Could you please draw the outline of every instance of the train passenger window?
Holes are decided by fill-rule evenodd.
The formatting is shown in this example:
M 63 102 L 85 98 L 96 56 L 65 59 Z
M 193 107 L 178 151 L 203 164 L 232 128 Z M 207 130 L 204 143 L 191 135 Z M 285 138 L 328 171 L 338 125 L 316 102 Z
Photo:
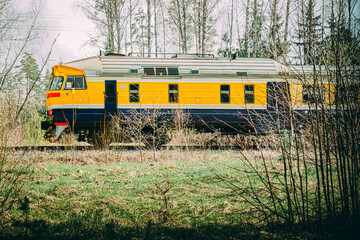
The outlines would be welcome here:
M 304 104 L 308 104 L 325 103 L 325 96 L 326 90 L 324 86 L 316 85 L 303 85 L 302 88 L 302 94 L 303 102 Z
M 167 75 L 166 68 L 156 68 L 156 75 L 161 75 L 159 76 Z
M 254 85 L 245 85 L 244 87 L 245 103 L 248 104 L 253 104 L 255 102 Z
M 179 71 L 178 68 L 168 68 L 168 75 L 179 75 Z
M 65 85 L 64 89 L 73 89 L 71 88 L 80 89 L 86 89 L 86 85 L 85 80 L 83 76 L 68 76 Z
M 139 84 L 130 84 L 129 87 L 129 95 L 130 103 L 139 103 L 140 98 L 139 95 Z
M 60 90 L 62 86 L 64 79 L 62 76 L 56 76 L 58 77 L 54 77 L 52 81 L 51 85 L 49 89 L 50 91 L 53 90 Z
M 179 99 L 178 84 L 169 84 L 169 103 L 178 103 Z
M 221 85 L 220 87 L 221 103 L 230 103 L 230 85 Z
M 155 73 L 154 68 L 144 68 L 144 74 L 145 76 L 150 75 L 155 75 Z

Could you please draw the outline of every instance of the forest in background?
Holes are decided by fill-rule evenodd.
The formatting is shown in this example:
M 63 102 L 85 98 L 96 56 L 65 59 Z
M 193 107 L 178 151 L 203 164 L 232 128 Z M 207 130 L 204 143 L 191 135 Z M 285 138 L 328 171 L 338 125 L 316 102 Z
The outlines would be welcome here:
M 240 0 L 174 0 L 168 1 L 156 0 L 80 0 L 74 3 L 74 7 L 82 10 L 97 27 L 97 31 L 89 34 L 89 39 L 85 44 L 101 51 L 143 56 L 162 57 L 162 53 L 194 53 L 228 57 L 235 53 L 239 57 L 253 57 L 270 58 L 285 64 L 315 65 L 333 65 L 339 43 L 346 50 L 351 61 L 356 61 L 353 56 L 359 55 L 360 7 L 358 0 Z M 41 17 L 45 10 L 43 0 L 33 1 L 20 9 L 13 0 L 0 0 L 0 88 L 1 100 L 10 104 L 9 97 L 16 98 L 15 104 L 19 105 L 20 112 L 27 102 L 44 105 L 44 93 L 49 83 L 50 66 L 48 62 L 53 47 L 49 47 L 47 56 L 38 56 L 44 44 L 40 42 L 46 32 Z M 315 61 L 311 60 L 316 54 Z
M 129 53 L 141 53 L 145 56 L 151 53 L 161 56 L 161 53 L 175 52 L 204 54 L 208 53 L 228 57 L 234 52 L 240 57 L 255 57 L 270 58 L 278 61 L 305 65 L 310 64 L 309 53 L 316 50 L 320 47 L 330 44 L 335 31 L 342 31 L 345 38 L 350 39 L 359 35 L 359 6 L 357 0 L 298 0 L 222 0 L 172 0 L 168 1 L 158 0 L 130 0 L 126 1 L 112 0 L 86 0 L 79 1 L 78 5 L 86 15 L 90 19 L 97 25 L 98 30 L 97 34 L 91 36 L 88 43 L 106 52 Z

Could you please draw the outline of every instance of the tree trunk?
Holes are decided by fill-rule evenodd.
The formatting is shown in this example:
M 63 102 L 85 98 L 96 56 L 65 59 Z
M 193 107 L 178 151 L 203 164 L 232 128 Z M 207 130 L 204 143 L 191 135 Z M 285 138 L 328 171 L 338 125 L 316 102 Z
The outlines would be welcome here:
M 162 6 L 162 16 L 163 32 L 163 50 L 164 56 L 165 58 L 166 48 L 166 33 L 165 28 L 166 30 L 165 23 L 165 12 Z
M 206 34 L 206 30 L 207 24 L 206 26 L 207 20 L 207 0 L 203 0 L 202 13 L 202 21 L 201 26 L 202 30 L 201 47 L 201 53 L 204 54 L 205 54 L 205 44 Z
M 254 0 L 254 4 L 253 21 L 252 27 L 253 35 L 253 57 L 257 57 L 257 0 Z
M 181 52 L 182 48 L 183 33 L 182 32 L 183 26 L 182 28 L 182 23 L 181 19 L 182 21 L 181 12 L 181 8 L 179 0 L 176 0 L 176 6 L 178 22 L 179 38 L 179 52 Z
M 277 36 L 277 8 L 278 0 L 273 0 L 271 8 L 271 18 L 270 22 L 269 41 L 270 41 L 269 48 L 269 57 L 274 57 L 272 58 L 276 61 L 278 60 L 277 51 L 277 44 L 276 40 Z
M 348 0 L 348 29 L 351 33 L 351 20 L 352 10 L 351 6 L 352 4 L 352 0 Z
M 151 49 L 151 0 L 146 0 L 147 2 L 147 43 L 148 57 L 150 57 Z
M 198 27 L 197 10 L 198 3 L 197 1 L 199 0 L 194 0 L 194 9 L 193 13 L 194 25 L 195 41 L 195 49 L 197 54 L 199 53 L 198 36 Z
M 146 56 L 145 55 L 145 51 L 144 47 L 145 49 L 144 34 L 144 28 L 145 28 L 143 24 L 144 24 L 143 19 L 141 21 L 141 41 L 142 53 L 142 57 Z
M 133 35 L 132 20 L 132 14 L 133 10 L 132 5 L 132 0 L 129 0 L 129 27 L 130 35 L 129 33 L 130 37 L 130 52 L 133 53 Z
M 249 8 L 250 0 L 247 0 L 246 11 L 245 28 L 245 44 L 244 42 L 245 48 L 245 53 L 247 57 L 251 57 L 249 55 L 248 39 L 249 31 L 249 20 L 248 22 L 249 16 Z
M 229 40 L 231 41 L 229 43 L 230 55 L 232 51 L 232 46 L 233 30 L 233 20 L 234 4 L 234 0 L 231 0 L 231 6 L 230 21 L 230 38 Z
M 183 21 L 183 48 L 182 46 L 183 53 L 187 53 L 187 28 L 186 24 L 187 20 L 187 13 L 186 15 L 187 8 L 186 4 L 187 4 L 185 0 L 182 1 L 182 5 L 183 11 L 182 9 Z
M 158 51 L 158 40 L 157 42 L 158 38 L 157 25 L 157 8 L 156 1 L 158 0 L 154 0 L 154 29 L 155 51 L 155 57 L 159 56 L 157 55 Z
M 288 32 L 289 19 L 290 13 L 290 6 L 291 0 L 287 0 L 286 6 L 285 21 L 284 37 L 283 48 L 283 53 L 284 63 L 286 63 L 287 52 L 288 42 L 287 44 Z
M 113 25 L 113 21 L 112 10 L 111 12 L 112 6 L 111 1 L 107 1 L 107 4 L 105 3 L 106 12 L 107 20 L 108 39 L 108 49 L 106 49 L 110 52 L 114 52 L 114 36 L 113 29 L 114 29 Z
M 116 22 L 116 26 L 117 40 L 117 53 L 120 53 L 121 51 L 121 36 L 120 21 L 120 17 L 117 13 L 116 21 L 114 22 Z

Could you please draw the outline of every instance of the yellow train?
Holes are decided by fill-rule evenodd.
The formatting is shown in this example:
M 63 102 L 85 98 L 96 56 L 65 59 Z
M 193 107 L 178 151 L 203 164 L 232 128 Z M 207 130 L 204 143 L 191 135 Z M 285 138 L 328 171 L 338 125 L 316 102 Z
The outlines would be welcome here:
M 319 96 L 314 96 L 308 88 L 295 77 L 287 71 L 286 67 L 270 59 L 242 58 L 218 58 L 208 55 L 177 54 L 169 58 L 145 58 L 111 54 L 104 56 L 97 56 L 83 59 L 52 67 L 52 81 L 49 89 L 46 93 L 48 114 L 54 129 L 54 135 L 56 140 L 64 130 L 69 127 L 76 132 L 83 130 L 93 130 L 98 123 L 110 120 L 112 116 L 119 114 L 130 115 L 135 111 L 154 109 L 161 111 L 163 117 L 170 117 L 179 109 L 187 113 L 194 122 L 196 127 L 205 129 L 210 126 L 229 132 L 242 129 L 247 131 L 259 121 L 259 117 L 270 117 L 282 107 L 285 94 L 290 96 L 289 100 L 293 108 L 300 113 L 306 112 L 314 101 L 318 101 Z M 331 101 L 327 97 L 323 101 Z M 50 127 L 46 123 L 43 128 Z

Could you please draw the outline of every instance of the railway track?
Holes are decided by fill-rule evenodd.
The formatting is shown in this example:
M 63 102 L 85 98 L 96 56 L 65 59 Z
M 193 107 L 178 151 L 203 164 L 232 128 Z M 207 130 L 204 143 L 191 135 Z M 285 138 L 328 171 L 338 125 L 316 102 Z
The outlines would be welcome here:
M 78 151 L 95 150 L 99 149 L 100 150 L 105 148 L 97 148 L 94 146 L 89 144 L 87 145 L 51 145 L 29 146 L 17 146 L 7 147 L 7 150 L 20 151 Z M 225 146 L 211 145 L 207 146 L 199 145 L 188 145 L 172 144 L 170 145 L 165 145 L 161 147 L 161 149 L 178 150 L 240 150 L 245 149 L 239 146 Z M 129 151 L 133 150 L 146 149 L 150 150 L 153 148 L 145 148 L 145 146 L 140 144 L 112 144 L 106 149 L 113 150 L 122 150 Z

